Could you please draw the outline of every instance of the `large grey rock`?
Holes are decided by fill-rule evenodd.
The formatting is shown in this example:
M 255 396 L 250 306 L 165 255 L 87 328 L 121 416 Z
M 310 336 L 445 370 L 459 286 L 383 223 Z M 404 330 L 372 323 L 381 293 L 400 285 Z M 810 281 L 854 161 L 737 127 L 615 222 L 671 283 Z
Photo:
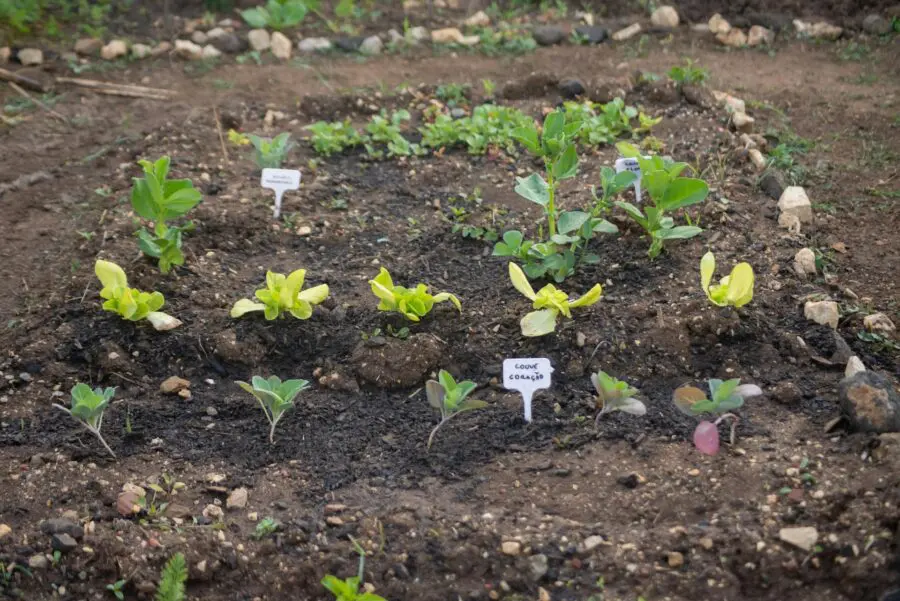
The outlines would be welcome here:
M 565 33 L 562 28 L 554 25 L 544 25 L 535 28 L 532 34 L 535 41 L 542 46 L 550 46 L 560 44 L 565 38 Z
M 62 532 L 61 534 L 54 534 L 51 539 L 51 547 L 55 550 L 65 553 L 75 550 L 78 546 L 77 541 L 71 536 Z
M 678 13 L 674 7 L 667 5 L 663 5 L 656 9 L 651 16 L 651 22 L 653 26 L 668 29 L 673 29 L 677 27 L 680 21 Z
M 230 54 L 238 54 L 247 50 L 249 44 L 239 36 L 232 32 L 224 32 L 214 37 L 208 35 L 210 44 L 223 53 Z
M 359 50 L 362 54 L 370 56 L 380 54 L 383 50 L 384 45 L 380 37 L 374 35 L 364 39 L 360 45 Z
M 589 44 L 598 44 L 606 41 L 609 37 L 609 31 L 605 28 L 597 26 L 591 26 L 583 25 L 575 28 L 575 33 L 583 39 Z
M 325 52 L 331 49 L 332 45 L 331 41 L 326 38 L 305 38 L 298 43 L 298 51 L 304 53 Z
M 900 399 L 890 379 L 871 371 L 862 371 L 842 380 L 839 386 L 839 395 L 841 409 L 853 431 L 879 433 L 900 431 Z
M 64 518 L 53 518 L 41 522 L 40 527 L 41 532 L 48 535 L 59 534 L 67 534 L 76 539 L 81 539 L 84 535 L 84 529 L 80 524 Z
M 248 34 L 248 42 L 253 51 L 262 52 L 269 49 L 271 45 L 271 37 L 268 31 L 264 29 L 253 29 Z
M 800 223 L 809 223 L 813 221 L 813 215 L 811 203 L 804 189 L 799 186 L 790 186 L 785 189 L 780 198 L 778 203 L 778 207 L 782 214 L 786 214 L 795 215 Z
M 26 48 L 18 51 L 18 58 L 21 64 L 25 66 L 33 66 L 43 64 L 43 54 L 42 50 L 33 48 Z
M 874 35 L 886 35 L 892 32 L 892 25 L 891 21 L 877 14 L 873 14 L 866 16 L 862 23 L 862 27 L 865 32 Z

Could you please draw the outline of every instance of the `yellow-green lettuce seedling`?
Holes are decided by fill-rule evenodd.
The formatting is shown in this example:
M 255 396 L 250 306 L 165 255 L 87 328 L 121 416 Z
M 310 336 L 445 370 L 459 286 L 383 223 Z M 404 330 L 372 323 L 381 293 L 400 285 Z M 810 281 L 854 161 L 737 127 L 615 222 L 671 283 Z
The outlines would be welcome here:
M 270 424 L 269 441 L 274 445 L 274 433 L 276 426 L 287 410 L 293 407 L 296 396 L 309 386 L 309 382 L 301 379 L 293 379 L 282 382 L 276 375 L 266 379 L 256 375 L 251 379 L 252 385 L 242 381 L 236 382 L 240 387 L 254 396 L 258 401 L 263 410 Z
M 748 263 L 743 262 L 736 265 L 729 276 L 723 277 L 718 285 L 710 285 L 716 267 L 715 258 L 713 252 L 707 252 L 703 257 L 700 264 L 701 278 L 701 285 L 709 300 L 714 304 L 721 307 L 728 306 L 741 307 L 752 301 L 754 288 L 754 273 L 752 268 Z
M 600 410 L 596 417 L 597 422 L 602 415 L 615 411 L 619 411 L 638 416 L 645 416 L 647 409 L 643 402 L 633 397 L 640 392 L 635 388 L 631 387 L 628 383 L 615 378 L 602 371 L 591 375 L 591 380 L 597 393 L 596 404 Z
M 411 289 L 394 285 L 392 278 L 388 270 L 382 267 L 378 275 L 369 282 L 374 295 L 380 299 L 378 310 L 388 312 L 396 312 L 401 314 L 411 321 L 417 322 L 431 311 L 434 304 L 449 301 L 461 312 L 461 303 L 456 296 L 448 292 L 444 292 L 433 295 L 428 292 L 428 287 L 423 283 L 418 284 L 415 288 Z
M 95 264 L 95 273 L 103 286 L 99 294 L 105 301 L 102 306 L 104 310 L 118 314 L 123 318 L 130 321 L 139 321 L 145 319 L 151 323 L 157 331 L 167 331 L 182 325 L 181 321 L 165 313 L 158 311 L 165 303 L 163 295 L 158 292 L 147 293 L 134 288 L 129 288 L 126 273 L 115 263 L 103 260 L 97 260 Z
M 94 434 L 114 459 L 117 457 L 106 442 L 100 432 L 104 413 L 115 393 L 114 387 L 92 389 L 84 383 L 78 383 L 71 389 L 71 409 L 58 404 L 53 404 L 53 406 L 67 413 L 82 424 L 87 430 Z
M 509 273 L 512 284 L 520 293 L 533 302 L 533 308 L 537 310 L 529 313 L 520 322 L 522 334 L 528 337 L 535 337 L 545 335 L 555 331 L 557 320 L 560 314 L 572 319 L 571 309 L 593 305 L 601 299 L 602 289 L 601 284 L 597 284 L 579 299 L 568 301 L 568 295 L 551 284 L 546 285 L 535 293 L 522 269 L 514 263 L 509 263 Z
M 303 320 L 311 318 L 313 306 L 320 304 L 328 297 L 329 289 L 328 284 L 322 284 L 302 291 L 305 278 L 306 270 L 299 269 L 286 276 L 282 274 L 269 271 L 266 276 L 266 288 L 257 290 L 255 296 L 260 302 L 255 302 L 249 299 L 238 300 L 230 311 L 231 318 L 238 318 L 249 312 L 264 311 L 266 320 L 274 320 L 289 313 L 295 318 Z
M 483 408 L 489 406 L 486 402 L 466 397 L 477 387 L 474 382 L 467 380 L 456 382 L 450 373 L 441 369 L 438 375 L 438 381 L 430 380 L 426 382 L 426 394 L 429 405 L 440 411 L 442 421 L 431 431 L 426 448 L 430 449 L 433 439 L 439 428 L 455 416 L 467 411 Z

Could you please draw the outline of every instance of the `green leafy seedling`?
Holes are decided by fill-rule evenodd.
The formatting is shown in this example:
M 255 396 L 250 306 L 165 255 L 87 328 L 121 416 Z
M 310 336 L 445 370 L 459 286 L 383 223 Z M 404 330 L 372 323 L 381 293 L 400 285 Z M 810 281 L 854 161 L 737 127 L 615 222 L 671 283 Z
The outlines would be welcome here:
M 519 266 L 514 263 L 509 263 L 509 273 L 512 284 L 521 294 L 533 302 L 534 311 L 527 314 L 520 322 L 522 334 L 527 337 L 534 337 L 546 335 L 555 331 L 557 322 L 560 314 L 570 319 L 572 318 L 571 309 L 590 306 L 598 302 L 602 294 L 602 288 L 599 283 L 578 299 L 570 301 L 567 294 L 549 283 L 535 293 L 525 274 Z
M 254 160 L 256 164 L 260 169 L 271 168 L 281 168 L 282 165 L 289 151 L 294 147 L 294 143 L 290 139 L 290 133 L 284 132 L 273 138 L 265 138 L 251 134 L 247 136 L 254 148 Z
M 138 231 L 138 246 L 145 255 L 158 259 L 159 270 L 165 274 L 171 270 L 172 266 L 183 265 L 185 260 L 182 250 L 182 238 L 184 233 L 193 229 L 193 222 L 180 226 L 170 226 L 165 222 L 184 216 L 202 200 L 202 196 L 189 179 L 167 180 L 170 163 L 169 156 L 164 156 L 154 162 L 144 160 L 138 161 L 144 171 L 143 178 L 134 178 L 131 199 L 132 208 L 143 219 L 154 222 L 154 229 L 152 233 L 145 228 Z
M 596 404 L 599 411 L 595 421 L 599 421 L 600 417 L 605 414 L 618 411 L 638 416 L 644 416 L 647 410 L 645 404 L 633 397 L 640 392 L 635 388 L 631 387 L 628 383 L 615 378 L 602 371 L 591 375 L 591 381 L 597 393 Z
M 248 25 L 257 29 L 270 28 L 276 30 L 281 30 L 293 27 L 302 22 L 310 10 L 308 3 L 302 0 L 268 0 L 267 5 L 247 9 L 241 12 L 242 17 Z
M 447 292 L 442 292 L 434 295 L 430 294 L 426 285 L 422 282 L 412 289 L 394 285 L 391 275 L 386 268 L 382 267 L 378 275 L 369 282 L 373 293 L 380 301 L 377 308 L 381 311 L 399 313 L 411 321 L 417 322 L 431 311 L 434 304 L 449 301 L 461 312 L 461 303 L 455 295 Z
M 258 401 L 270 425 L 269 442 L 274 445 L 274 434 L 276 426 L 287 411 L 294 406 L 294 400 L 299 393 L 309 387 L 309 382 L 301 379 L 282 380 L 276 376 L 272 376 L 266 379 L 256 375 L 251 379 L 252 385 L 242 381 L 236 382 L 240 387 L 254 396 Z
M 675 390 L 672 400 L 681 413 L 694 417 L 706 414 L 720 415 L 715 422 L 701 421 L 695 430 L 693 438 L 696 448 L 704 454 L 715 455 L 719 449 L 719 437 L 717 427 L 724 420 L 731 419 L 730 441 L 733 446 L 735 439 L 735 433 L 738 417 L 730 412 L 740 408 L 746 398 L 762 395 L 761 387 L 751 384 L 740 385 L 740 379 L 721 380 L 717 379 L 708 379 L 710 394 L 709 399 L 701 389 L 693 386 L 683 386 Z
M 256 540 L 261 540 L 266 538 L 275 533 L 278 529 L 280 525 L 273 517 L 266 517 L 258 522 L 255 528 L 254 535 L 253 535 Z
M 426 447 L 430 449 L 435 435 L 442 426 L 455 416 L 468 411 L 480 409 L 489 406 L 486 402 L 468 398 L 477 386 L 474 382 L 467 380 L 456 382 L 450 373 L 444 370 L 440 370 L 437 381 L 433 380 L 426 381 L 426 396 L 430 406 L 440 411 L 441 420 L 430 433 Z
M 127 581 L 125 579 L 121 579 L 111 584 L 106 584 L 106 590 L 110 591 L 119 601 L 124 601 L 124 595 L 123 588 Z
M 147 293 L 134 288 L 129 288 L 126 274 L 117 264 L 102 260 L 97 260 L 95 264 L 95 273 L 103 286 L 99 294 L 105 300 L 102 306 L 104 310 L 118 314 L 124 319 L 131 321 L 140 321 L 145 319 L 151 323 L 157 331 L 167 331 L 182 325 L 181 321 L 165 313 L 158 311 L 164 304 L 165 300 L 162 294 L 158 292 Z
M 263 311 L 266 319 L 272 321 L 289 313 L 297 319 L 305 320 L 311 317 L 314 306 L 322 303 L 328 297 L 329 289 L 328 284 L 323 284 L 304 290 L 302 289 L 305 279 L 306 270 L 299 269 L 286 276 L 282 274 L 269 271 L 266 276 L 266 288 L 257 290 L 255 296 L 260 302 L 244 299 L 237 301 L 231 310 L 230 314 L 232 318 L 238 318 L 250 312 Z
M 188 577 L 188 571 L 185 556 L 181 553 L 176 553 L 171 557 L 162 570 L 160 580 L 155 598 L 155 601 L 185 601 L 186 597 L 185 583 Z
M 723 277 L 718 285 L 710 285 L 716 267 L 715 258 L 713 252 L 707 252 L 701 260 L 701 285 L 711 303 L 721 307 L 730 306 L 738 308 L 747 304 L 753 299 L 754 285 L 754 273 L 752 267 L 746 262 L 738 263 L 733 269 L 730 275 Z
M 364 581 L 365 552 L 359 544 L 351 537 L 351 540 L 359 556 L 358 568 L 357 575 L 343 580 L 329 574 L 322 579 L 321 583 L 334 597 L 334 601 L 387 601 L 383 597 L 366 591 L 359 591 Z
M 104 447 L 115 460 L 116 456 L 103 437 L 101 431 L 104 413 L 115 393 L 115 388 L 113 387 L 91 389 L 87 384 L 79 383 L 71 389 L 71 409 L 58 404 L 53 404 L 53 406 L 67 413 L 82 424 L 85 428 L 97 437 Z
M 310 141 L 316 153 L 328 156 L 362 144 L 364 139 L 351 124 L 349 118 L 341 122 L 332 122 L 320 121 L 304 128 L 311 132 Z

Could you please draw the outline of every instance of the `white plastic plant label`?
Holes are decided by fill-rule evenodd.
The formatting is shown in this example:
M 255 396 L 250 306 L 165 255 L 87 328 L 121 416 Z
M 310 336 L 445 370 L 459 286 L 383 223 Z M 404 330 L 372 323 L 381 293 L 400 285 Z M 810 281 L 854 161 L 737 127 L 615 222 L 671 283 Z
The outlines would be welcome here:
M 630 171 L 636 174 L 637 178 L 633 184 L 635 191 L 635 200 L 639 205 L 641 202 L 641 189 L 640 185 L 642 173 L 638 161 L 634 158 L 618 158 L 615 163 L 615 169 L 617 173 L 624 171 Z
M 553 369 L 548 358 L 515 358 L 503 360 L 503 382 L 506 389 L 519 391 L 522 395 L 524 403 L 524 417 L 526 422 L 532 422 L 532 397 L 537 390 L 550 388 Z
M 276 196 L 273 216 L 275 219 L 279 218 L 282 204 L 282 198 L 285 191 L 299 189 L 301 178 L 301 172 L 298 170 L 267 168 L 262 170 L 261 185 L 264 188 L 273 190 Z

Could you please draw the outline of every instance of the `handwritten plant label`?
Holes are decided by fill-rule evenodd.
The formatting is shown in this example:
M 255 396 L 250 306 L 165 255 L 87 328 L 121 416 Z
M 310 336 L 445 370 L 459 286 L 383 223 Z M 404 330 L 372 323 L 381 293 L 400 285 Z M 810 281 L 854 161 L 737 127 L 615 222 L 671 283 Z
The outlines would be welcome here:
M 515 358 L 503 360 L 503 382 L 506 389 L 519 391 L 522 395 L 524 403 L 524 417 L 526 422 L 532 422 L 532 396 L 538 390 L 550 388 L 551 382 L 551 375 L 553 371 L 549 358 Z
M 617 173 L 624 171 L 630 171 L 636 174 L 637 178 L 633 184 L 635 191 L 635 200 L 639 205 L 641 202 L 641 189 L 640 185 L 642 174 L 638 161 L 634 158 L 618 158 L 615 163 L 615 169 Z
M 282 204 L 282 198 L 285 191 L 299 189 L 301 178 L 301 172 L 298 170 L 266 168 L 262 170 L 261 185 L 264 188 L 274 190 L 276 197 L 273 215 L 275 219 L 279 218 Z

